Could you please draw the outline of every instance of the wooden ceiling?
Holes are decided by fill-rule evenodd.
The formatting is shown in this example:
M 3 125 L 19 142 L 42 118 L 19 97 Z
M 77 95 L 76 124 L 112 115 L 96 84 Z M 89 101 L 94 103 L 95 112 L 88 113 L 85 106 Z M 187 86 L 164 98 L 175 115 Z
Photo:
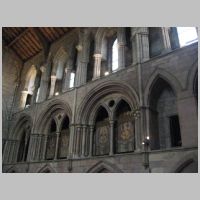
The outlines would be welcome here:
M 53 42 L 57 40 L 64 35 L 73 29 L 74 28 L 64 27 L 33 27 L 35 28 L 29 27 L 3 27 L 2 30 L 2 37 L 5 43 L 6 47 L 11 48 L 24 62 L 31 58 L 40 52 L 40 51 L 48 46 Z

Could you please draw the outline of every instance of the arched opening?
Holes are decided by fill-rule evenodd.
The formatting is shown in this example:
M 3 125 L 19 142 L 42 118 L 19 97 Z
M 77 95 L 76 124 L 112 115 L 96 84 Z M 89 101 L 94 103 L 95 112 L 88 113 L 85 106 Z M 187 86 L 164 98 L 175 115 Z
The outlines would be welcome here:
M 171 27 L 169 30 L 169 34 L 171 46 L 172 50 L 178 48 L 183 47 L 189 45 L 198 41 L 198 39 L 196 27 Z
M 115 153 L 133 152 L 135 147 L 134 129 L 133 118 L 131 115 L 131 109 L 129 105 L 126 101 L 122 100 L 118 103 L 115 113 L 115 117 L 116 121 L 115 122 L 115 126 L 114 145 Z
M 66 50 L 62 47 L 60 47 L 53 59 L 51 70 L 51 79 L 50 86 L 49 97 L 51 97 L 55 95 L 57 96 L 58 95 L 63 91 L 64 81 L 64 72 L 65 72 L 64 68 L 67 61 L 69 57 L 69 56 Z
M 162 78 L 158 78 L 155 82 L 150 92 L 149 104 L 150 116 L 150 146 L 152 150 L 157 149 L 161 149 L 180 146 L 182 145 L 181 138 L 179 119 L 177 111 L 177 101 L 176 96 L 173 90 L 169 84 L 163 79 Z
M 115 40 L 112 47 L 112 71 L 116 71 L 118 68 L 118 41 L 116 38 Z
M 87 67 L 87 82 L 91 81 L 93 77 L 94 63 L 94 57 L 93 57 L 94 55 L 95 43 L 93 38 L 90 43 L 89 57 L 89 61 Z
M 162 53 L 163 47 L 162 31 L 160 27 L 150 27 L 149 30 L 149 51 L 150 57 L 152 57 L 160 55 Z
M 101 77 L 107 75 L 108 69 L 108 59 L 109 51 L 108 47 L 109 43 L 109 38 L 106 36 L 105 35 L 102 41 L 101 52 L 102 56 L 101 61 L 101 63 L 100 75 Z
M 100 106 L 100 107 L 98 110 L 95 122 L 94 133 L 94 138 L 93 155 L 99 156 L 100 155 L 108 155 L 109 153 L 109 148 L 110 144 L 109 139 L 110 134 L 109 121 L 108 113 L 106 109 L 104 107 Z
M 22 134 L 20 139 L 18 153 L 17 158 L 17 162 L 23 162 L 27 160 L 28 151 L 30 138 L 30 132 L 31 130 L 29 126 L 26 128 L 24 127 L 22 131 Z
M 69 88 L 73 88 L 74 86 L 76 73 L 77 67 L 77 61 L 78 55 L 78 51 L 74 46 L 73 50 L 74 48 L 73 55 L 73 62 L 72 66 L 73 66 L 70 74 L 69 87 Z
M 22 93 L 27 95 L 22 95 L 22 105 L 23 103 L 22 107 L 26 107 L 25 108 L 30 106 L 32 102 L 32 99 L 35 88 L 36 71 L 36 69 L 34 65 L 32 65 L 26 76 L 25 85 L 25 90 L 24 88 L 25 93 Z
M 57 94 L 61 93 L 62 91 L 63 78 L 64 72 L 64 62 L 61 60 L 59 60 L 57 64 L 56 76 L 56 80 L 54 93 Z
M 198 41 L 198 39 L 196 27 L 177 27 L 178 37 L 179 37 L 180 47 L 186 46 L 196 42 Z
M 64 118 L 62 123 L 60 135 L 59 139 L 58 152 L 58 158 L 61 159 L 66 158 L 68 154 L 69 142 L 70 135 L 69 124 L 69 120 L 68 116 L 64 116 L 66 117 Z
M 132 61 L 132 49 L 131 34 L 131 29 L 130 27 L 126 27 L 125 29 L 126 43 L 126 48 L 127 46 L 126 51 L 126 66 L 127 66 L 131 65 Z
M 49 133 L 47 137 L 46 155 L 46 159 L 49 160 L 50 160 L 54 159 L 55 155 L 56 144 L 56 140 L 57 134 L 56 136 L 57 127 L 56 123 L 54 119 L 52 119 L 50 124 Z
M 72 88 L 74 87 L 75 73 L 76 72 L 71 72 L 70 77 L 70 83 L 69 87 Z

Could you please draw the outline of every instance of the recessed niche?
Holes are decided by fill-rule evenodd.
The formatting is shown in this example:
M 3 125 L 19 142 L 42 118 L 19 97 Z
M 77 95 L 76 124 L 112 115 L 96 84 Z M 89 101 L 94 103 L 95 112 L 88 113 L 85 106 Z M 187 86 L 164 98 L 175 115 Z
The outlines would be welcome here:
M 112 99 L 111 101 L 109 101 L 108 105 L 110 106 L 108 107 L 113 107 L 115 103 L 114 99 L 113 101 Z

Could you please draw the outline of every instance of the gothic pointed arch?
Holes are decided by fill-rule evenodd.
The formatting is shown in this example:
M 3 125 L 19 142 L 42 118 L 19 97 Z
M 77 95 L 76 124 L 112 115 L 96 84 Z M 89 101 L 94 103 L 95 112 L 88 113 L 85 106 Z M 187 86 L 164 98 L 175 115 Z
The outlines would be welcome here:
M 35 65 L 32 65 L 28 71 L 25 78 L 25 84 L 24 88 L 28 90 L 27 91 L 31 94 L 33 93 L 34 87 L 34 83 L 36 76 L 37 70 Z
M 63 88 L 63 80 L 65 69 L 64 70 L 69 55 L 64 47 L 60 47 L 57 51 L 53 59 L 53 65 L 51 73 L 51 76 L 55 78 L 53 78 L 51 84 L 51 88 L 52 90 L 51 95 L 55 94 L 53 93 L 58 93 L 62 92 Z M 55 84 L 54 82 L 55 80 Z
M 37 70 L 35 65 L 31 65 L 29 70 L 27 72 L 25 76 L 24 84 L 23 89 L 21 94 L 20 103 L 20 107 L 22 108 L 30 106 L 32 102 L 32 97 L 33 99 L 34 92 L 36 88 L 35 83 L 36 76 L 37 74 Z
M 18 170 L 16 166 L 14 166 L 16 165 L 12 166 L 8 169 L 7 169 L 6 173 L 18 173 Z
M 67 53 L 67 49 L 62 46 L 62 47 L 59 48 L 56 53 L 54 57 L 53 58 L 53 62 L 56 62 L 61 61 L 62 62 L 66 62 L 67 59 L 69 54 Z
M 35 126 L 35 131 L 39 133 L 47 133 L 47 125 L 49 121 L 53 115 L 61 113 L 65 114 L 69 117 L 69 121 L 71 122 L 72 116 L 72 112 L 70 107 L 68 103 L 61 100 L 53 100 L 55 101 L 51 101 L 47 107 L 46 107 L 44 111 L 42 111 L 37 120 Z
M 20 132 L 23 127 L 24 126 L 28 126 L 32 127 L 33 124 L 31 116 L 27 114 L 23 113 L 18 117 L 18 118 L 14 124 L 12 129 L 11 130 L 10 135 L 9 137 L 13 139 L 18 139 L 21 137 L 20 133 L 22 132 Z
M 149 96 L 149 95 L 151 88 L 156 80 L 159 78 L 161 78 L 167 82 L 170 83 L 171 87 L 176 94 L 177 96 L 183 89 L 183 88 L 180 82 L 171 74 L 165 70 L 160 68 L 159 68 L 155 70 L 150 77 L 144 88 L 144 104 L 148 106 Z
M 95 118 L 94 126 L 93 141 L 93 155 L 97 156 L 102 155 L 107 155 L 109 154 L 110 146 L 109 142 L 110 140 L 110 130 L 109 119 L 109 115 L 106 109 L 102 106 L 100 106 L 97 111 Z
M 36 172 L 38 173 L 56 173 L 56 170 L 53 168 L 48 164 L 45 165 Z
M 101 53 L 101 49 L 103 38 L 105 34 L 107 28 L 106 28 L 101 27 L 97 29 L 95 36 L 95 53 Z
M 174 147 L 183 145 L 182 144 L 181 140 L 181 136 L 177 106 L 177 95 L 175 90 L 171 87 L 170 83 L 161 77 L 156 77 L 156 78 L 153 82 L 149 92 L 148 104 L 149 106 L 149 121 L 151 144 L 150 142 L 151 149 L 160 149 Z
M 114 164 L 107 161 L 99 161 L 87 170 L 87 173 L 121 173 L 124 172 L 120 169 Z
M 191 66 L 187 76 L 187 80 L 186 82 L 185 89 L 190 90 L 188 91 L 193 91 L 194 87 L 194 82 L 196 81 L 196 77 L 198 81 L 198 60 L 195 60 L 193 64 Z
M 85 124 L 89 124 L 91 122 L 89 121 L 92 110 L 94 107 L 99 101 L 99 100 L 108 95 L 113 94 L 118 94 L 124 97 L 129 104 L 132 110 L 136 109 L 138 107 L 139 103 L 139 99 L 137 94 L 133 88 L 126 83 L 122 82 L 108 81 L 92 89 L 88 94 L 83 100 L 81 104 L 78 109 L 78 113 L 80 113 L 80 115 L 78 117 L 78 122 Z
M 43 150 L 45 154 L 45 159 L 51 160 L 54 159 L 60 159 L 65 158 L 68 156 L 69 136 L 70 132 L 69 131 L 69 125 L 71 122 L 72 114 L 70 106 L 67 103 L 60 100 L 56 100 L 51 102 L 45 110 L 41 113 L 35 126 L 35 131 L 40 134 L 43 134 L 47 136 L 47 140 L 46 147 L 44 143 L 44 145 Z
M 62 120 L 60 127 L 60 133 L 58 145 L 58 158 L 61 159 L 66 158 L 68 154 L 69 145 L 70 135 L 70 131 L 69 122 L 70 124 L 69 117 L 66 115 L 65 115 Z
M 56 119 L 51 119 L 50 123 L 49 123 L 47 139 L 46 150 L 45 155 L 46 153 L 45 159 L 49 160 L 53 160 L 55 157 L 56 147 L 57 133 L 58 127 L 57 129 L 57 124 L 55 120 Z
M 11 133 L 10 138 L 16 141 L 17 141 L 18 145 L 17 153 L 16 156 L 17 156 L 15 160 L 17 160 L 17 162 L 25 162 L 27 159 L 29 146 L 30 138 L 32 127 L 32 120 L 30 116 L 26 114 L 22 114 L 18 119 L 15 124 Z
M 133 152 L 135 148 L 135 139 L 134 120 L 133 113 L 130 106 L 129 105 L 125 100 L 121 99 L 120 100 L 117 104 L 114 111 L 114 147 L 115 153 L 122 153 L 129 152 Z

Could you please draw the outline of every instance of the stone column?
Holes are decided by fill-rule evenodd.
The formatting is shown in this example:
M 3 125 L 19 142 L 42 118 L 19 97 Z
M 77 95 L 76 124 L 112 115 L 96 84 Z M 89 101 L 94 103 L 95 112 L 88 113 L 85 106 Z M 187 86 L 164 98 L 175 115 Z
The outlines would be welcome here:
M 92 125 L 90 125 L 90 144 L 89 153 L 89 157 L 92 157 L 93 143 L 93 136 L 94 126 Z
M 41 134 L 37 134 L 37 139 L 36 152 L 35 160 L 39 161 L 40 159 L 41 147 L 42 135 Z
M 170 51 L 171 51 L 171 47 L 169 33 L 169 27 L 161 27 L 162 36 L 163 44 L 163 49 L 162 53 L 166 53 Z
M 4 163 L 11 163 L 15 162 L 16 151 L 18 151 L 18 141 L 14 140 L 7 140 L 6 145 L 6 149 L 4 150 L 6 150 L 4 154 L 3 159 Z
M 137 64 L 138 63 L 144 62 L 148 60 L 149 60 L 149 49 L 148 28 L 142 27 L 138 27 L 140 28 L 133 27 L 135 28 L 131 28 L 131 32 L 132 48 L 133 65 Z
M 141 149 L 142 142 L 141 137 L 140 122 L 140 115 L 139 111 L 137 111 L 134 113 L 134 117 L 135 131 L 135 149 L 136 151 L 140 151 Z
M 50 89 L 49 98 L 53 97 L 55 89 L 56 79 L 56 75 L 51 75 L 51 85 Z
M 113 155 L 114 153 L 114 120 L 111 120 L 109 121 L 110 125 L 110 150 L 109 155 Z
M 31 147 L 30 145 L 30 152 L 29 150 L 30 154 L 29 157 L 30 161 L 34 161 L 36 158 L 36 152 L 37 138 L 37 134 L 33 133 L 35 134 L 31 134 L 30 138 L 31 136 L 30 140 L 31 144 L 30 142 Z
M 100 53 L 96 53 L 95 55 L 94 53 L 94 66 L 93 79 L 91 80 L 94 80 L 100 78 L 101 66 L 101 61 L 102 55 Z
M 58 148 L 59 142 L 60 132 L 56 132 L 56 146 L 55 151 L 54 160 L 58 159 L 57 158 L 58 152 Z
M 45 160 L 46 152 L 47 143 L 48 135 L 44 135 L 43 137 L 44 141 L 43 146 L 42 159 L 43 160 Z
M 12 163 L 12 160 L 14 151 L 13 147 L 14 148 L 13 144 L 13 140 L 10 140 L 9 143 L 10 149 L 9 147 L 9 152 L 8 163 Z
M 71 123 L 70 127 L 70 131 L 69 146 L 69 157 L 72 158 L 74 153 L 74 147 L 73 149 L 74 144 L 73 146 L 74 142 L 74 132 L 75 134 L 74 129 L 75 128 L 73 123 L 72 125 Z
M 13 145 L 13 149 L 12 162 L 16 162 L 17 160 L 17 153 L 19 145 L 18 141 L 17 140 L 13 140 L 13 144 L 11 145 Z
M 82 136 L 82 143 L 81 156 L 84 157 L 85 157 L 85 153 L 86 145 L 85 147 L 86 143 L 86 130 L 87 126 L 85 125 L 83 125 Z
M 76 157 L 79 157 L 81 153 L 81 145 L 80 141 L 81 135 L 81 127 L 79 124 L 76 128 L 76 131 L 74 143 L 74 154 L 75 152 L 74 156 Z
M 46 100 L 47 96 L 48 88 L 48 83 L 49 79 L 47 71 L 47 66 L 41 66 L 40 69 L 42 74 L 41 74 L 40 89 L 39 95 L 38 102 L 42 102 L 42 101 Z
M 33 154 L 32 156 L 33 152 L 33 148 L 34 150 L 33 143 L 33 134 L 31 134 L 30 137 L 29 146 L 27 158 L 27 161 L 32 161 L 32 160 Z
M 107 56 L 108 62 L 108 71 L 110 75 L 112 72 L 112 45 L 113 45 L 109 40 L 108 45 L 108 58 Z
M 9 144 L 9 140 L 7 140 L 5 144 L 5 145 L 4 149 L 5 147 L 3 157 L 3 163 L 8 163 L 9 153 L 9 147 L 10 149 Z
M 32 106 L 35 102 L 36 104 L 37 93 L 38 95 L 38 90 L 40 86 L 41 78 L 41 72 L 38 68 L 37 71 L 37 72 L 34 84 L 35 89 L 34 90 L 32 98 L 31 104 Z
M 90 42 L 90 31 L 89 33 L 88 29 L 82 29 L 82 31 L 80 31 L 79 40 L 79 45 L 76 46 L 78 52 L 77 59 L 77 68 L 75 80 L 75 86 L 77 87 L 86 83 L 87 73 L 87 67 L 89 60 Z
M 120 27 L 120 29 L 119 27 L 117 33 L 118 49 L 118 69 L 121 69 L 125 68 L 125 54 L 126 42 L 125 29 L 124 27 Z
M 5 144 L 5 148 L 3 156 L 3 163 L 10 163 L 15 162 L 16 151 L 17 153 L 18 151 L 18 141 L 16 140 L 7 140 Z
M 63 92 L 67 91 L 69 89 L 70 85 L 70 79 L 73 66 L 73 64 L 72 60 L 69 60 L 65 69 L 65 74 L 64 83 L 64 87 Z
M 82 68 L 81 64 L 82 56 L 83 46 L 80 44 L 76 46 L 77 52 L 78 50 L 77 59 L 77 67 L 75 79 L 75 86 L 80 86 L 81 80 L 81 72 Z
M 22 91 L 20 103 L 20 108 L 23 109 L 25 108 L 26 100 L 27 100 L 28 90 L 26 89 Z

